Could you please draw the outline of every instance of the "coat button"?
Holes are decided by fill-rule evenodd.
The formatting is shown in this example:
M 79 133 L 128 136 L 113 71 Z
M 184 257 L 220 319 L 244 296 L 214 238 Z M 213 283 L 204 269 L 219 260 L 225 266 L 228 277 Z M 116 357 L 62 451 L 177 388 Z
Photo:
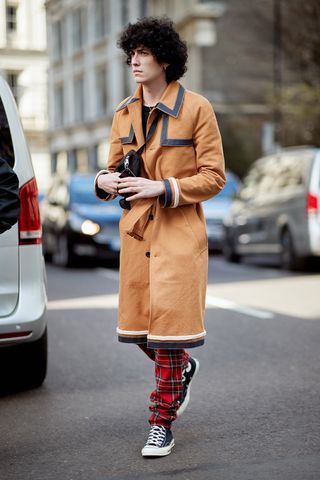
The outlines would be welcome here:
M 153 220 L 154 219 L 154 215 L 152 214 L 149 215 L 149 220 Z
M 150 258 L 150 252 L 147 252 L 145 253 L 146 257 Z

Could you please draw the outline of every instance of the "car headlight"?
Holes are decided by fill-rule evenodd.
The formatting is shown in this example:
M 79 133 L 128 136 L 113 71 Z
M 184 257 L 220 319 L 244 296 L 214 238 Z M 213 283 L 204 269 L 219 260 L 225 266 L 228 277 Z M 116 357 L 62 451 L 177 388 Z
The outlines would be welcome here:
M 92 236 L 96 234 L 100 231 L 100 225 L 90 220 L 84 220 L 81 226 L 81 232 L 86 235 Z

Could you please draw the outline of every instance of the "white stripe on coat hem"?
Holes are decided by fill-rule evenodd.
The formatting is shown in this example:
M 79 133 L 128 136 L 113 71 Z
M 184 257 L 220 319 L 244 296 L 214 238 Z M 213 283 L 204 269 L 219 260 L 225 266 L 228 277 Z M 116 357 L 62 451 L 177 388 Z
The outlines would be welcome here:
M 152 335 L 148 335 L 147 338 L 151 340 L 189 340 L 194 339 L 205 336 L 206 335 L 206 331 L 203 331 L 202 333 L 194 335 L 178 336 L 166 336 Z
M 150 332 L 146 331 L 130 331 L 124 330 L 117 328 L 117 333 L 121 334 L 132 335 L 146 335 Z
M 179 189 L 177 181 L 174 177 L 170 177 L 169 180 L 171 180 L 173 185 L 175 195 L 174 196 L 174 202 L 171 208 L 176 208 L 179 204 Z

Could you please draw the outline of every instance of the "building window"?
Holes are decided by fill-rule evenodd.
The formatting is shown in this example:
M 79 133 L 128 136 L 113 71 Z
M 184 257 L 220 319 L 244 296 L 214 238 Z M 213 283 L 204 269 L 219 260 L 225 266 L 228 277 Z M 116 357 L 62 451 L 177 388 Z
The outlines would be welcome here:
M 121 0 L 121 20 L 123 26 L 129 22 L 129 1 L 127 0 Z
M 88 150 L 85 148 L 81 148 L 76 150 L 75 154 L 76 158 L 76 172 L 85 173 L 89 172 L 89 159 Z
M 131 86 L 130 79 L 131 71 L 128 67 L 127 64 L 123 64 L 122 70 L 123 78 L 123 93 L 124 99 L 132 94 L 131 90 Z
M 53 24 L 53 56 L 54 60 L 58 60 L 61 59 L 62 55 L 63 47 L 62 26 L 62 21 L 58 21 Z
M 104 140 L 98 144 L 96 148 L 97 148 L 97 168 L 104 169 L 106 168 L 107 162 L 108 157 L 110 148 L 110 143 L 106 140 Z
M 14 97 L 17 104 L 19 103 L 19 92 L 18 77 L 18 73 L 16 72 L 7 72 L 6 77 L 7 77 L 7 81 L 9 85 Z
M 86 13 L 84 8 L 79 8 L 73 12 L 72 19 L 73 46 L 73 50 L 76 51 L 82 48 L 86 41 L 86 17 L 85 13 Z
M 6 15 L 7 31 L 8 33 L 17 31 L 17 6 L 15 5 L 7 5 L 6 10 Z
M 105 34 L 110 32 L 110 9 L 109 0 L 95 0 L 95 35 L 97 39 L 102 38 Z
M 140 17 L 144 17 L 147 16 L 147 0 L 140 0 Z
M 76 122 L 79 122 L 83 121 L 84 117 L 84 81 L 83 77 L 77 77 L 74 81 L 74 118 Z
M 54 97 L 54 123 L 57 128 L 61 127 L 64 123 L 64 97 L 63 99 L 64 92 L 63 87 L 64 86 L 60 85 L 56 87 L 55 86 Z
M 107 84 L 107 74 L 105 69 L 98 69 L 96 72 L 96 103 L 97 101 L 96 108 L 97 113 L 99 116 L 105 114 L 107 110 L 108 99 Z
M 67 152 L 65 151 L 61 151 L 56 154 L 55 163 L 56 163 L 55 167 L 54 172 L 62 175 L 66 173 L 68 170 L 68 159 Z

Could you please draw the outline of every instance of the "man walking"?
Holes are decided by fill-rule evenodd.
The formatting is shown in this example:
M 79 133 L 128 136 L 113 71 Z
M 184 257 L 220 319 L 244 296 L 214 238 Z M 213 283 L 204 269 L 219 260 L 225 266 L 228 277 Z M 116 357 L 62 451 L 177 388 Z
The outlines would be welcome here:
M 137 344 L 155 363 L 155 389 L 151 394 L 150 434 L 142 451 L 142 456 L 163 456 L 171 453 L 174 443 L 171 424 L 186 409 L 190 396 L 190 385 L 199 368 L 199 362 L 188 354 L 185 349 L 203 345 L 205 337 L 204 316 L 208 261 L 208 250 L 206 228 L 201 202 L 217 194 L 225 185 L 224 160 L 220 134 L 211 104 L 199 94 L 186 90 L 178 81 L 186 71 L 187 49 L 169 19 L 146 17 L 134 24 L 129 24 L 120 36 L 119 45 L 125 53 L 138 87 L 134 95 L 124 100 L 117 108 L 113 119 L 108 169 L 98 172 L 95 182 L 96 196 L 107 201 L 125 193 L 131 208 L 124 211 L 120 223 L 121 250 L 120 257 L 120 289 L 119 294 L 118 337 L 120 342 Z M 131 150 L 136 150 L 144 144 L 151 127 L 155 129 L 142 154 L 141 176 L 122 178 L 115 170 L 123 156 Z

